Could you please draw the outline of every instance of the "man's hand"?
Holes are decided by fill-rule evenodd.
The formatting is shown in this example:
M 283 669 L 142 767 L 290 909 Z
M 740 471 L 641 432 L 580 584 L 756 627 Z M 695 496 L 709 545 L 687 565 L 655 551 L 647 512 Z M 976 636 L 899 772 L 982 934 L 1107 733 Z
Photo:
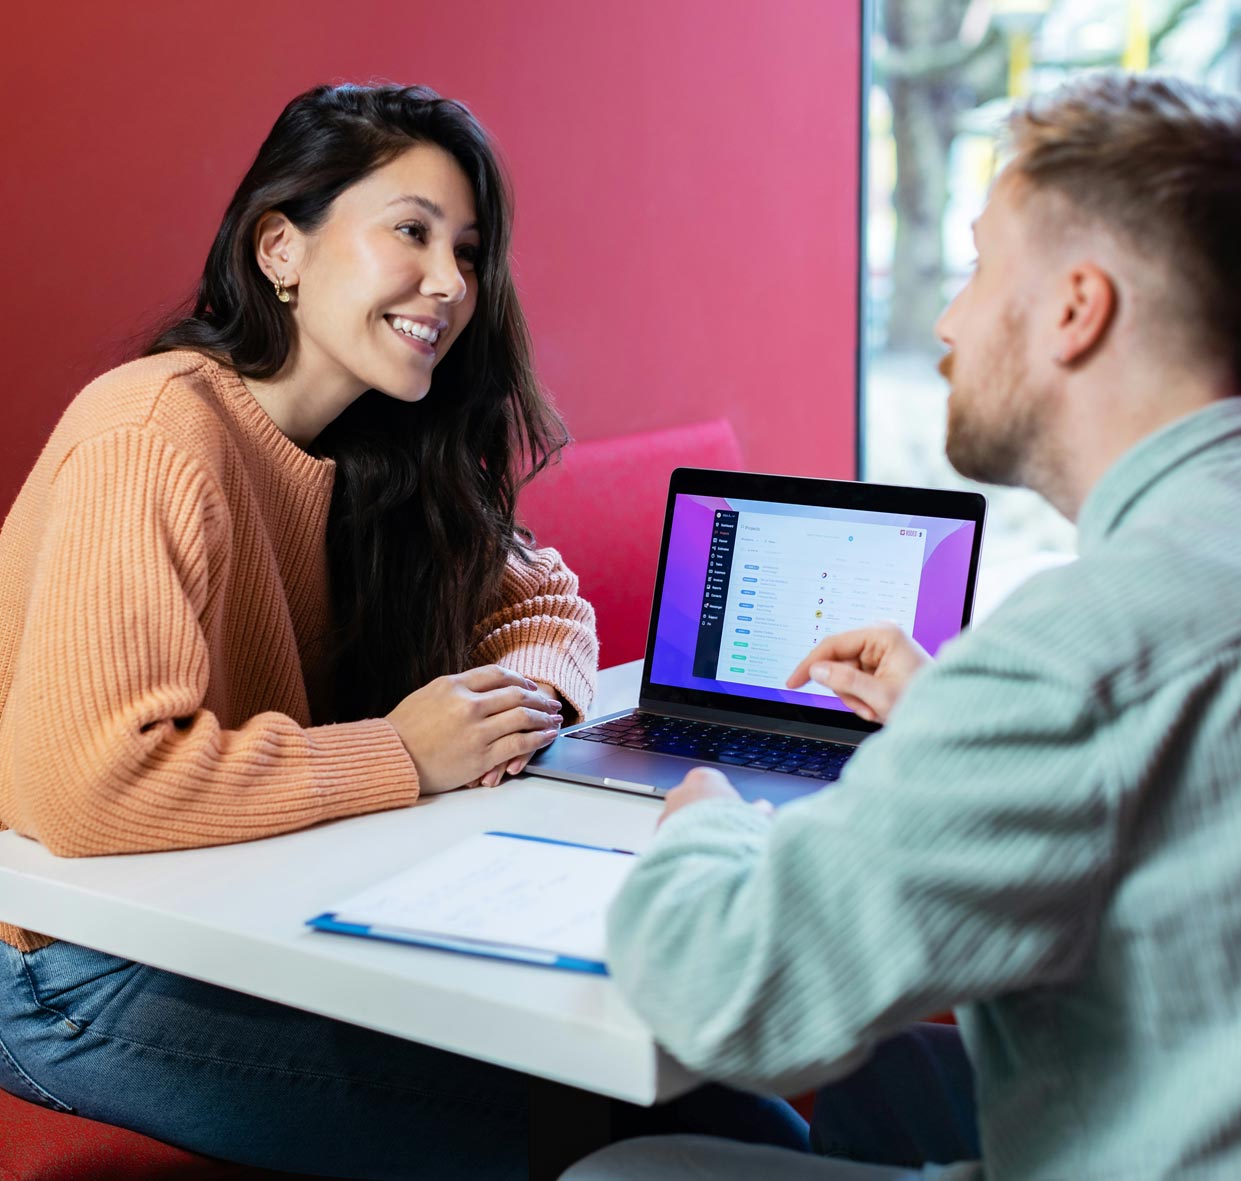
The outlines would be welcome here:
M 798 688 L 811 680 L 830 689 L 861 718 L 869 721 L 884 722 L 913 675 L 932 660 L 925 650 L 894 624 L 882 624 L 827 637 L 817 645 L 797 667 L 785 683 L 790 688 Z
M 668 793 L 663 811 L 657 823 L 661 824 L 674 813 L 696 802 L 709 799 L 726 799 L 740 802 L 742 798 L 724 774 L 711 768 L 699 767 L 690 771 L 679 785 Z M 773 812 L 772 804 L 765 800 L 759 800 L 752 806 L 769 815 Z

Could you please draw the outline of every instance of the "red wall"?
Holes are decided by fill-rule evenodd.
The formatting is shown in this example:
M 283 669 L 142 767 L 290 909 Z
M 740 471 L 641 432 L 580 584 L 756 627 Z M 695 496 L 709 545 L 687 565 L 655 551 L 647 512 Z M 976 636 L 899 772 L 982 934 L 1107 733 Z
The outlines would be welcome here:
M 250 0 L 202 5 L 156 0 L 63 0 L 7 6 L 0 191 L 5 430 L 0 435 L 0 512 L 4 512 L 61 409 L 84 382 L 121 358 L 193 286 L 227 198 L 285 100 L 318 81 L 383 79 L 424 82 L 468 102 L 502 145 L 517 191 L 517 269 L 544 379 L 580 439 L 721 416 L 732 419 L 753 468 L 839 476 L 853 475 L 860 3 L 855 0 L 774 0 L 767 4 L 698 0 L 450 0 L 446 3 L 319 0 Z

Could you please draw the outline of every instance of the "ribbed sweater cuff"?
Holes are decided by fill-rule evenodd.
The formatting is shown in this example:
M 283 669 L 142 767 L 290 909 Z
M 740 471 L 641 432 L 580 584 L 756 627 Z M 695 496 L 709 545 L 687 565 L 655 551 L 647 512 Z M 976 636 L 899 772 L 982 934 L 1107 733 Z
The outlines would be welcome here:
M 398 734 L 390 723 L 383 719 L 367 720 L 316 727 L 306 731 L 318 760 L 333 770 L 319 782 L 322 793 L 323 820 L 412 805 L 419 796 L 418 773 Z
M 56 941 L 49 937 L 33 932 L 26 931 L 10 924 L 0 923 L 0 940 L 23 952 L 31 952 L 51 944 Z
M 739 841 L 749 843 L 750 838 L 764 839 L 771 826 L 771 818 L 750 805 L 741 801 L 728 799 L 705 799 L 680 809 L 661 823 L 659 835 L 661 847 L 680 838 L 683 832 L 690 839 L 709 838 L 720 834 L 727 842 Z
M 498 664 L 533 680 L 552 685 L 575 712 L 578 720 L 585 718 L 594 698 L 596 679 L 594 669 L 585 672 L 566 650 L 539 643 L 531 643 L 508 650 L 496 659 Z M 574 720 L 566 717 L 566 722 Z

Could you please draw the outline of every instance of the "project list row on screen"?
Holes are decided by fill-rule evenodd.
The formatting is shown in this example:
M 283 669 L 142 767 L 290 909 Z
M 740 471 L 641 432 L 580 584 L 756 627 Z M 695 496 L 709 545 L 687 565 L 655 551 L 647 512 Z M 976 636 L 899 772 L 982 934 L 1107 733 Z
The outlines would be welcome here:
M 714 672 L 716 680 L 782 689 L 789 674 L 814 645 L 827 635 L 889 619 L 912 635 L 924 555 L 926 531 L 902 526 L 830 520 L 807 523 L 806 518 L 740 510 L 731 529 L 718 529 L 712 540 L 707 589 L 718 593 L 705 596 L 702 628 L 717 633 L 719 645 Z M 811 683 L 804 691 L 831 695 L 829 691 Z

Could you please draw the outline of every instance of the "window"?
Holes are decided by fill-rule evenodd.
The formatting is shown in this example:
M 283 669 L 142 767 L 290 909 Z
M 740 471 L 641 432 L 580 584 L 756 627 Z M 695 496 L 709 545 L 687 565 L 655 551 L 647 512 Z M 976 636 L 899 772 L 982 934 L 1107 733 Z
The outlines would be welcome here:
M 1199 80 L 1222 89 L 1241 90 L 1241 0 L 875 0 L 871 41 L 866 262 L 868 279 L 863 328 L 866 356 L 862 397 L 862 470 L 866 480 L 943 487 L 974 487 L 952 471 L 943 453 L 946 389 L 934 366 L 942 350 L 932 330 L 938 314 L 963 283 L 972 254 L 970 224 L 981 209 L 994 171 L 994 135 L 1013 96 L 1052 87 L 1074 70 L 1106 66 L 1157 70 Z M 1074 548 L 1074 528 L 1031 491 L 986 487 L 990 508 L 983 569 L 1024 564 L 1028 568 Z

